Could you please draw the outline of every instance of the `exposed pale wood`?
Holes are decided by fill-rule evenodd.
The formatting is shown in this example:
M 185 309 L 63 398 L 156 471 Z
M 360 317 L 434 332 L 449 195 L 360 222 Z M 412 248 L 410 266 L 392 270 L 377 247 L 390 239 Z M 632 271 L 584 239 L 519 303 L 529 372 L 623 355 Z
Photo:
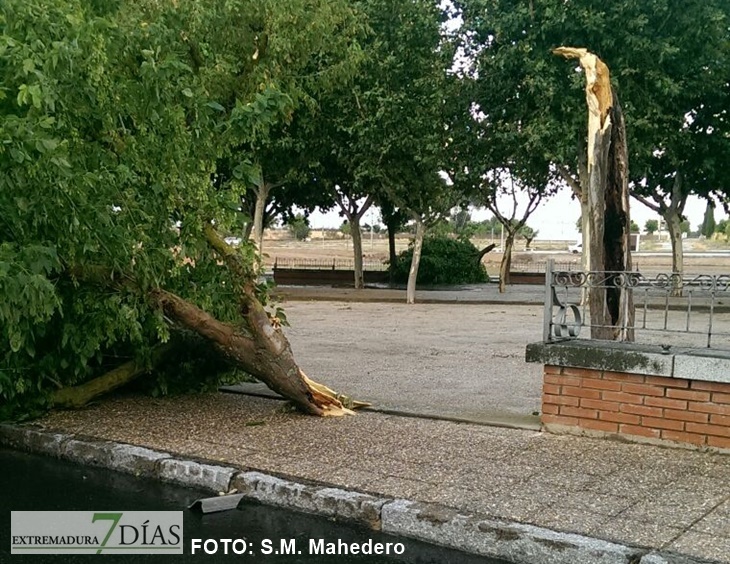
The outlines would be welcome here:
M 598 272 L 631 270 L 630 244 L 630 223 L 628 197 L 628 155 L 624 120 L 618 99 L 611 87 L 609 69 L 596 55 L 583 48 L 559 47 L 553 53 L 571 59 L 578 59 L 586 77 L 585 95 L 588 112 L 588 139 L 586 180 L 580 183 L 584 252 L 588 260 L 587 269 Z M 633 340 L 633 332 L 621 327 L 633 324 L 633 301 L 630 290 L 615 288 L 591 288 L 588 296 L 592 338 Z

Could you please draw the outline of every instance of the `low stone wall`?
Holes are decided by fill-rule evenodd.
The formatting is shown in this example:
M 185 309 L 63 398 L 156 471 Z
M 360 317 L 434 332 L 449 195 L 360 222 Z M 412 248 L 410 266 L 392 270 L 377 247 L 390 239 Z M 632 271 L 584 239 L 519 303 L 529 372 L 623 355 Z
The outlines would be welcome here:
M 689 446 L 730 452 L 730 357 L 719 351 L 685 349 L 669 352 L 658 347 L 638 347 L 627 344 L 592 341 L 572 341 L 562 343 L 529 345 L 527 357 L 528 361 L 545 363 L 542 402 L 542 425 L 548 432 L 610 436 L 643 442 Z

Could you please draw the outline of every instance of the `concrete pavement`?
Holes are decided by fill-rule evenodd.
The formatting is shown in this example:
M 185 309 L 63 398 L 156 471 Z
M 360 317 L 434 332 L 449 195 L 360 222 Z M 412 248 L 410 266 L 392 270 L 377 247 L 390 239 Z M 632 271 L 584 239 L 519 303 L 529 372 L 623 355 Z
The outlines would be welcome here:
M 46 438 L 20 439 L 16 429 L 0 429 L 0 441 L 95 464 L 120 466 L 120 454 L 106 456 L 104 448 L 89 446 L 81 437 L 139 445 L 189 459 L 204 459 L 216 465 L 218 471 L 193 469 L 166 475 L 169 479 L 185 475 L 199 485 L 206 475 L 214 476 L 211 488 L 223 488 L 235 471 L 249 472 L 237 482 L 250 497 L 315 512 L 314 499 L 332 490 L 362 493 L 379 502 L 366 504 L 372 526 L 394 527 L 393 532 L 476 553 L 526 564 L 661 563 L 730 562 L 730 456 L 586 438 L 565 437 L 528 431 L 370 413 L 339 419 L 321 419 L 290 413 L 280 401 L 233 394 L 216 394 L 163 399 L 131 397 L 111 400 L 80 411 L 53 413 L 40 421 Z M 232 468 L 222 481 L 220 468 Z M 309 488 L 325 486 L 324 493 Z
M 75 460 L 223 491 L 233 486 L 252 499 L 353 521 L 398 534 L 520 564 L 639 564 L 730 562 L 730 456 L 582 437 L 557 436 L 529 430 L 371 412 L 340 419 L 319 419 L 290 412 L 283 401 L 246 395 L 222 393 L 170 398 L 120 397 L 74 412 L 53 412 L 33 426 L 0 427 L 0 443 Z M 348 290 L 327 289 L 323 299 L 347 299 Z M 376 383 L 398 406 L 400 393 Z M 524 287 L 523 300 L 537 298 L 536 287 Z M 444 412 L 455 408 L 456 396 L 441 404 Z M 432 366 L 419 359 L 417 367 L 427 375 Z M 350 358 L 346 351 L 331 360 L 346 364 Z M 492 288 L 460 296 L 487 296 Z M 429 389 L 430 397 L 439 398 L 440 388 Z M 355 358 L 356 367 L 362 372 L 363 360 Z M 322 333 L 318 339 L 327 343 L 330 334 Z M 439 333 L 431 331 L 431 337 L 439 341 Z M 456 373 L 460 362 L 451 359 Z

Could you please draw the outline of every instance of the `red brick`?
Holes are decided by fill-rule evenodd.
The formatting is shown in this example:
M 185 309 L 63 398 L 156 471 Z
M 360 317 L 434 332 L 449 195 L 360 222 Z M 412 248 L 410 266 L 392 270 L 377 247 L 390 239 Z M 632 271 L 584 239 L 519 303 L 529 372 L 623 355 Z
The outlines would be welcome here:
M 563 416 L 573 417 L 577 417 L 585 419 L 597 419 L 598 415 L 598 411 L 589 409 L 579 408 L 567 406 L 560 406 L 560 415 Z
M 620 391 L 622 384 L 621 382 L 593 379 L 584 379 L 582 382 L 582 387 L 586 388 L 595 389 L 607 390 L 612 391 Z
M 681 431 L 685 429 L 685 423 L 682 421 L 670 420 L 661 418 L 643 417 L 642 420 L 642 426 L 660 429 L 665 429 Z
M 600 399 L 601 395 L 601 391 L 597 390 L 586 389 L 568 386 L 562 386 L 562 395 L 585 398 L 592 399 Z
M 686 430 L 689 432 L 725 437 L 730 437 L 730 428 L 716 425 L 708 424 L 686 423 Z
M 628 382 L 640 383 L 644 383 L 645 379 L 644 375 L 630 374 L 626 373 L 605 371 L 603 377 L 606 380 Z
M 698 445 L 702 445 L 706 444 L 707 436 L 703 434 L 698 434 L 667 430 L 663 430 L 660 437 L 663 439 Z
M 579 426 L 583 428 L 588 429 L 612 433 L 618 433 L 618 424 L 612 422 L 595 420 L 585 419 L 579 419 Z
M 710 423 L 713 424 L 728 427 L 730 427 L 730 417 L 724 415 L 712 414 L 710 417 Z
M 580 379 L 587 378 L 601 378 L 601 371 L 583 368 L 571 367 L 565 367 L 562 373 L 566 376 L 576 377 Z
M 641 419 L 638 415 L 634 415 L 625 413 L 613 412 L 599 412 L 599 419 L 602 420 L 632 425 L 640 425 Z
M 621 403 L 630 403 L 639 405 L 643 403 L 644 397 L 639 395 L 634 394 L 630 394 L 623 392 L 619 392 L 603 391 L 601 396 L 603 400 L 608 401 L 613 401 Z
M 730 394 L 717 393 L 713 393 L 712 396 L 712 401 L 716 403 L 726 404 L 730 404 Z
M 705 413 L 710 413 L 724 415 L 730 415 L 730 406 L 726 405 L 720 405 L 711 403 L 701 402 L 689 402 L 688 410 Z
M 620 411 L 626 413 L 637 415 L 653 417 L 663 417 L 663 409 L 659 407 L 651 407 L 642 405 L 626 404 L 620 404 Z
M 543 404 L 542 407 L 542 413 L 544 414 L 557 415 L 559 412 L 559 406 L 550 404 Z
M 710 401 L 710 393 L 706 391 L 700 391 L 677 389 L 666 389 L 666 397 L 670 398 L 697 401 Z
M 541 420 L 543 424 L 558 424 L 568 426 L 578 426 L 579 419 L 575 418 L 568 417 L 564 417 L 559 415 L 555 415 L 543 414 Z
M 664 409 L 664 418 L 676 420 L 687 421 L 698 423 L 707 423 L 709 416 L 707 413 L 701 413 L 682 410 L 678 410 Z
M 544 368 L 544 374 L 561 374 L 562 368 L 561 366 L 549 365 L 545 365 Z
M 565 405 L 577 407 L 579 404 L 579 398 L 575 397 L 560 396 L 544 394 L 542 398 L 543 404 L 547 403 L 548 404 Z
M 666 377 L 656 376 L 646 376 L 646 383 L 649 384 L 667 387 L 678 388 L 688 388 L 690 383 L 689 380 Z
M 592 409 L 597 409 L 601 411 L 618 412 L 620 404 L 613 402 L 584 398 L 580 400 L 580 407 Z
M 622 383 L 622 391 L 628 393 L 653 396 L 664 396 L 665 392 L 664 388 L 659 386 L 644 384 L 639 384 L 628 382 Z
M 544 383 L 556 385 L 560 385 L 573 386 L 579 387 L 581 383 L 581 379 L 573 377 L 564 376 L 556 375 L 550 375 L 548 374 L 544 376 Z
M 717 448 L 730 449 L 730 438 L 709 436 L 707 438 L 707 444 Z
M 653 397 L 646 397 L 644 403 L 644 404 L 648 406 L 682 410 L 687 410 L 687 401 L 682 400 L 665 398 Z
M 561 386 L 553 384 L 544 383 L 543 386 L 543 392 L 544 394 L 555 395 L 560 395 L 561 393 Z
M 656 429 L 652 429 L 644 427 L 635 426 L 629 425 L 620 425 L 619 431 L 621 434 L 634 435 L 646 437 L 651 438 L 660 438 L 660 431 Z
M 693 380 L 690 387 L 694 390 L 701 390 L 715 392 L 726 393 L 730 393 L 730 384 L 722 382 L 710 382 L 697 380 Z

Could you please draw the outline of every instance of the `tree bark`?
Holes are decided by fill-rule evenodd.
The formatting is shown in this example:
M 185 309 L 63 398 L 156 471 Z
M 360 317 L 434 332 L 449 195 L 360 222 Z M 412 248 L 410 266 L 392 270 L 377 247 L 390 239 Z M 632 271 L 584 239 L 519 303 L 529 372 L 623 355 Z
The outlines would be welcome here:
M 491 243 L 482 249 L 478 254 L 476 258 L 477 263 L 479 264 L 481 263 L 484 256 L 493 250 L 497 246 L 496 243 Z
M 298 366 L 293 356 L 290 345 L 280 327 L 272 321 L 255 294 L 255 281 L 247 272 L 239 257 L 224 241 L 208 223 L 204 231 L 208 243 L 221 257 L 237 279 L 241 281 L 240 286 L 236 289 L 246 329 L 217 320 L 196 306 L 169 292 L 162 290 L 153 291 L 152 296 L 161 307 L 169 318 L 209 340 L 224 356 L 250 374 L 264 382 L 268 387 L 290 400 L 301 410 L 306 413 L 323 416 L 336 416 L 353 413 L 342 401 L 356 407 L 364 404 L 351 401 L 326 387 L 310 380 Z
M 666 222 L 668 231 L 670 236 L 672 251 L 672 265 L 673 281 L 672 296 L 681 296 L 683 292 L 683 285 L 682 281 L 684 269 L 683 268 L 683 245 L 681 229 L 681 216 L 676 208 L 670 206 L 663 215 Z
M 358 214 L 354 214 L 350 220 L 351 236 L 353 244 L 354 262 L 354 281 L 355 289 L 360 289 L 364 288 L 363 260 L 362 247 L 362 238 L 360 222 L 360 218 Z
M 373 197 L 369 196 L 361 207 L 358 209 L 356 200 L 350 199 L 347 203 L 338 191 L 335 195 L 335 200 L 347 219 L 350 225 L 350 234 L 353 242 L 354 264 L 354 282 L 356 290 L 364 288 L 363 262 L 362 249 L 362 236 L 360 226 L 360 221 L 373 202 Z
M 511 256 L 516 234 L 513 232 L 508 230 L 507 236 L 505 240 L 505 246 L 504 246 L 502 259 L 500 265 L 499 290 L 500 293 L 505 293 L 506 289 L 506 286 L 510 284 Z
M 406 303 L 411 304 L 415 303 L 416 287 L 418 273 L 422 251 L 423 242 L 425 231 L 425 224 L 420 216 L 415 215 L 416 230 L 414 244 L 412 259 L 407 285 Z
M 392 285 L 394 282 L 394 276 L 396 265 L 397 260 L 396 247 L 396 239 L 395 241 L 396 231 L 395 226 L 393 222 L 388 222 L 387 225 L 388 236 L 389 254 L 389 283 Z
M 612 106 L 610 110 L 610 118 L 612 122 L 606 189 L 606 209 L 604 234 L 605 266 L 606 271 L 628 272 L 632 270 L 629 196 L 628 181 L 628 151 L 624 116 L 617 96 L 614 90 L 612 97 Z M 624 285 L 616 284 L 607 289 L 607 305 L 613 328 L 613 340 L 633 341 L 635 316 L 633 292 Z
M 258 250 L 259 256 L 261 256 L 263 252 L 263 242 L 264 220 L 263 222 L 268 197 L 271 189 L 271 185 L 263 181 L 261 185 L 254 188 L 256 199 L 253 222 L 253 233 L 254 241 Z
M 590 312 L 591 337 L 595 339 L 633 339 L 633 302 L 630 287 L 613 285 L 617 279 L 611 272 L 631 270 L 629 237 L 630 225 L 628 202 L 628 157 L 623 116 L 617 97 L 611 87 L 608 67 L 595 55 L 582 48 L 561 47 L 554 50 L 555 54 L 578 59 L 586 74 L 586 100 L 588 108 L 587 193 L 587 208 L 589 220 L 589 271 L 596 273 L 602 273 L 590 288 L 588 303 Z
M 119 388 L 148 373 L 163 360 L 165 356 L 170 350 L 170 346 L 160 346 L 154 350 L 149 363 L 131 360 L 98 377 L 77 386 L 65 387 L 58 390 L 52 395 L 51 402 L 54 407 L 61 408 L 77 409 L 82 407 L 98 397 Z

